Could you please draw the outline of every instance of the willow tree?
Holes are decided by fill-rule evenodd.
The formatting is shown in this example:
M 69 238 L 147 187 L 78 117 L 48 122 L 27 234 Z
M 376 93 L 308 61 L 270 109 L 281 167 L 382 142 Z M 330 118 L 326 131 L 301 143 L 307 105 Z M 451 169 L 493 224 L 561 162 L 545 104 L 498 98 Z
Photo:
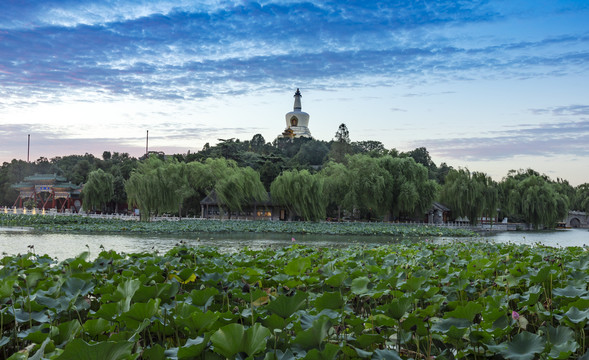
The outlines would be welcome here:
M 271 195 L 274 202 L 287 208 L 289 212 L 289 219 L 293 215 L 297 215 L 301 217 L 306 221 L 317 221 L 325 219 L 327 199 L 324 190 L 324 180 L 322 176 L 318 174 L 312 174 L 306 170 L 299 171 L 294 170 L 284 172 L 275 179 L 271 185 Z
M 446 177 L 445 183 L 441 190 L 440 198 L 443 203 L 449 206 L 454 216 L 463 217 L 467 216 L 471 224 L 477 224 L 480 217 L 485 215 L 492 218 L 496 215 L 498 203 L 498 192 L 496 183 L 490 177 L 483 173 L 477 172 L 470 173 L 469 169 L 461 169 L 457 170 L 451 169 Z
M 358 154 L 347 157 L 350 186 L 350 191 L 348 201 L 354 208 L 376 217 L 380 217 L 387 213 L 392 203 L 392 195 L 393 179 L 389 172 L 381 166 L 379 159 L 362 154 Z
M 320 173 L 324 178 L 324 189 L 328 203 L 338 208 L 337 209 L 337 220 L 340 221 L 342 208 L 348 208 L 348 204 L 352 203 L 351 197 L 350 186 L 351 186 L 349 172 L 346 166 L 340 163 L 332 162 L 330 160 Z
M 242 211 L 244 206 L 257 202 L 266 201 L 268 198 L 267 193 L 260 179 L 260 175 L 250 167 L 244 168 L 236 168 L 229 174 L 218 181 L 214 188 L 217 194 L 217 198 L 221 204 L 228 208 L 229 214 L 233 211 Z
M 423 215 L 430 209 L 437 196 L 438 190 L 438 186 L 434 180 L 430 180 L 428 176 L 428 170 L 424 165 L 417 163 L 412 157 L 404 158 L 394 158 L 390 156 L 385 156 L 379 159 L 380 165 L 392 176 L 392 185 L 389 190 L 392 194 L 392 199 L 390 209 L 394 217 L 401 214 L 414 215 Z
M 99 169 L 88 173 L 88 180 L 84 185 L 82 191 L 82 195 L 84 203 L 84 207 L 87 209 L 91 208 L 103 210 L 107 203 L 108 203 L 114 198 L 114 178 L 112 174 L 105 172 L 101 169 Z
M 565 218 L 568 212 L 569 204 L 569 200 L 567 196 L 559 193 L 548 179 L 542 176 L 533 174 L 523 178 L 513 179 L 507 179 L 511 184 L 512 187 L 509 192 L 510 198 L 507 204 L 507 213 L 521 214 L 522 220 L 536 228 L 543 227 L 553 228 L 557 222 Z
M 589 183 L 585 183 L 576 187 L 576 191 L 574 203 L 574 209 L 576 210 L 583 211 L 589 214 Z
M 125 183 L 125 189 L 127 193 L 129 204 L 139 208 L 142 221 L 149 221 L 152 215 L 157 215 L 166 212 L 175 212 L 178 208 L 183 199 L 186 179 L 182 171 L 182 166 L 175 161 L 164 162 L 155 156 L 152 156 L 143 162 L 131 173 L 130 177 Z

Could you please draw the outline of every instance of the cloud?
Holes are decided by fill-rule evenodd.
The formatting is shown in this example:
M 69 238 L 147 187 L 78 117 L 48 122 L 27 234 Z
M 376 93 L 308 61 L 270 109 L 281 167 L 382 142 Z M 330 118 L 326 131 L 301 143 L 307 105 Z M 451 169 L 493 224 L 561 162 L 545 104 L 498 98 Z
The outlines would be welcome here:
M 589 116 L 589 105 L 571 105 L 567 106 L 563 106 L 545 108 L 541 108 L 529 109 L 533 114 L 540 115 L 566 116 Z
M 320 3 L 213 1 L 195 5 L 190 2 L 106 1 L 55 1 L 8 2 L 6 14 L 0 16 L 0 56 L 0 68 L 0 79 L 8 96 L 39 96 L 64 89 L 87 89 L 103 92 L 107 95 L 172 100 L 245 93 L 260 88 L 275 90 L 295 82 L 303 82 L 314 88 L 360 86 L 369 81 L 371 86 L 385 85 L 394 80 L 398 82 L 441 81 L 458 78 L 503 77 L 523 77 L 547 73 L 547 69 L 568 73 L 570 65 L 587 69 L 589 52 L 583 50 L 589 40 L 587 36 L 571 35 L 533 41 L 495 44 L 491 46 L 466 48 L 443 36 L 445 27 L 491 22 L 502 17 L 484 1 L 464 3 L 446 1 L 388 4 L 365 2 L 343 4 L 329 1 Z M 539 51 L 547 47 L 562 49 L 548 55 Z
M 513 128 L 506 131 L 497 131 L 491 132 L 485 137 L 470 137 L 428 140 L 422 140 L 414 142 L 415 147 L 425 144 L 430 152 L 443 158 L 458 159 L 469 161 L 512 159 L 517 156 L 525 155 L 550 157 L 557 154 L 584 157 L 589 155 L 589 119 L 579 121 L 561 122 L 538 125 L 521 125 L 517 128 Z

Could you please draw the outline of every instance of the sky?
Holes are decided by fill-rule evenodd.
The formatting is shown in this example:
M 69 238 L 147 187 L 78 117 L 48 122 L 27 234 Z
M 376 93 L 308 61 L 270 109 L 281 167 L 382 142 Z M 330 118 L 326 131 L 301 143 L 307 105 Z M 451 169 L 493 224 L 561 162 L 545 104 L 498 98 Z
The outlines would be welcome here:
M 140 156 L 145 152 L 146 135 L 149 130 L 149 150 L 177 153 L 196 152 L 223 139 L 249 140 L 258 133 L 271 143 L 286 127 L 284 116 L 293 108 L 295 90 L 300 87 L 303 111 L 310 114 L 309 129 L 315 139 L 331 141 L 340 124 L 346 124 L 352 141 L 375 140 L 403 152 L 426 146 L 435 163 L 485 172 L 499 182 L 510 169 L 533 169 L 554 179 L 565 179 L 575 186 L 589 181 L 589 1 L 543 0 L 336 1 L 138 0 L 0 0 L 0 162 L 27 158 L 27 137 L 30 133 L 30 159 L 90 153 L 100 157 L 105 150 Z

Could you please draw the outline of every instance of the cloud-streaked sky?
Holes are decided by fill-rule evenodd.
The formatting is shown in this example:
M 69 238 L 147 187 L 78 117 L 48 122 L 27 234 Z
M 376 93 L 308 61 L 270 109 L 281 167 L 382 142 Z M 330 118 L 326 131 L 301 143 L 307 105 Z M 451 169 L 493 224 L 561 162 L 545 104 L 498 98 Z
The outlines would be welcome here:
M 509 169 L 532 168 L 553 178 L 564 178 L 576 185 L 589 180 L 589 1 L 453 1 L 340 1 L 136 0 L 5 0 L 0 2 L 0 162 L 27 157 L 27 134 L 31 134 L 31 159 L 89 153 L 100 156 L 104 150 L 127 152 L 136 157 L 145 152 L 145 134 L 149 130 L 151 150 L 179 153 L 199 151 L 205 143 L 233 137 L 247 141 L 260 132 L 270 142 L 285 129 L 284 114 L 292 110 L 294 90 L 301 88 L 303 110 L 311 115 L 309 126 L 314 138 L 331 141 L 340 123 L 347 124 L 352 141 L 377 140 L 404 152 L 425 145 L 435 162 L 486 172 L 499 181 Z

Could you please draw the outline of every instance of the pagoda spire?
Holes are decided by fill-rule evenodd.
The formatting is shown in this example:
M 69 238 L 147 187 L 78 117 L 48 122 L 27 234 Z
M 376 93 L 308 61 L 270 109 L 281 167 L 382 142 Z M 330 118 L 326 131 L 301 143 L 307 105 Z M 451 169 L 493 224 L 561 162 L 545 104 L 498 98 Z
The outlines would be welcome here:
M 302 109 L 301 102 L 301 98 L 302 96 L 299 90 L 299 88 L 297 88 L 297 90 L 294 96 L 295 97 L 294 106 L 294 111 L 301 111 Z

